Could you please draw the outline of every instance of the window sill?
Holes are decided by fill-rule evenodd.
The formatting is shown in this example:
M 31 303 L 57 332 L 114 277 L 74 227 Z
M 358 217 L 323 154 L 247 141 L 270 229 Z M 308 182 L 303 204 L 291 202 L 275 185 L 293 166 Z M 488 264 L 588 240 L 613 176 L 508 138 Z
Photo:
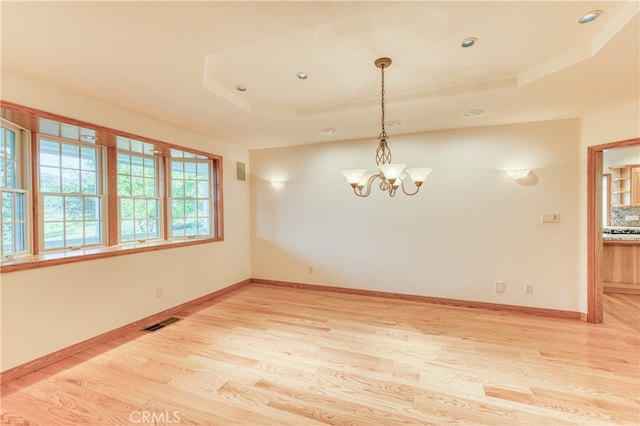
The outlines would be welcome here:
M 59 265 L 131 254 L 209 243 L 223 241 L 223 238 L 203 238 L 201 239 L 183 239 L 177 240 L 155 241 L 140 243 L 124 244 L 106 247 L 100 247 L 47 253 L 21 257 L 3 261 L 0 266 L 0 273 L 6 273 Z

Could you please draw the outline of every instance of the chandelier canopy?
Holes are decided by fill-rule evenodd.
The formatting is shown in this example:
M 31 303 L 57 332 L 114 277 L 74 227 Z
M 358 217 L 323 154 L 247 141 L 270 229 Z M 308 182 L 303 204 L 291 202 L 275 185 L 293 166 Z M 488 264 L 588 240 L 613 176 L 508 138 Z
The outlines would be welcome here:
M 430 168 L 412 168 L 406 169 L 407 165 L 391 163 L 391 152 L 387 142 L 389 138 L 385 129 L 385 89 L 384 72 L 392 63 L 391 59 L 386 57 L 377 59 L 374 63 L 376 67 L 381 68 L 381 131 L 378 137 L 379 143 L 376 152 L 376 164 L 378 167 L 378 173 L 368 173 L 366 169 L 348 169 L 341 172 L 352 187 L 356 195 L 360 197 L 366 197 L 370 195 L 373 182 L 377 179 L 381 179 L 378 186 L 380 190 L 385 191 L 392 197 L 396 194 L 396 191 L 400 188 L 405 195 L 414 195 L 417 193 L 429 174 L 433 170 Z M 408 175 L 415 185 L 415 190 L 409 193 L 405 188 L 404 180 Z

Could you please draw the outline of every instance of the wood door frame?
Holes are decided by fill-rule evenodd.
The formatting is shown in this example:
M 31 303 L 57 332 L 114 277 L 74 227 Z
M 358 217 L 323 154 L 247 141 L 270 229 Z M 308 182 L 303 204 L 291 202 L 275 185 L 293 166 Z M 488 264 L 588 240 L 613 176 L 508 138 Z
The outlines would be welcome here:
M 591 323 L 603 323 L 603 297 L 602 266 L 603 252 L 602 229 L 602 198 L 603 154 L 604 150 L 640 145 L 640 138 L 626 140 L 588 147 L 587 166 L 587 321 Z

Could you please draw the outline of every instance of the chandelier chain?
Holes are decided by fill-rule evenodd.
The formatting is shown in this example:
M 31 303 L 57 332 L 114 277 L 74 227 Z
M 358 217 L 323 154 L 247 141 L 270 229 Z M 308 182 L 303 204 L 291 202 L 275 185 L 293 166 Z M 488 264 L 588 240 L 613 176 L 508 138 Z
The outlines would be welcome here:
M 379 141 L 379 145 L 376 151 L 376 163 L 378 166 L 382 164 L 391 164 L 391 152 L 387 144 L 387 140 L 388 136 L 385 129 L 385 78 L 384 74 L 385 64 L 380 64 L 381 74 L 381 132 L 378 137 Z
M 385 65 L 381 66 L 381 125 L 382 131 L 380 135 L 380 138 L 385 138 L 386 140 L 387 135 L 385 129 L 385 97 L 384 99 L 385 93 L 385 84 L 384 73 Z

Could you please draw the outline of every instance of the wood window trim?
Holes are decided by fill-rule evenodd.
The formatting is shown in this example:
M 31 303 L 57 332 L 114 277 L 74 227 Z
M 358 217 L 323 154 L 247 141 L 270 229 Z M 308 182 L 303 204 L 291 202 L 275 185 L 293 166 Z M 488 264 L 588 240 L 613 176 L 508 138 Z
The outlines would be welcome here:
M 55 252 L 51 252 L 35 255 L 20 257 L 9 260 L 3 261 L 0 267 L 0 273 L 6 273 L 33 269 L 106 258 L 137 253 L 211 243 L 223 241 L 223 237 L 216 237 L 212 238 L 204 238 L 187 241 L 181 240 L 165 240 L 153 241 L 142 243 L 134 243 L 74 250 Z
M 37 133 L 38 119 L 45 118 L 95 130 L 100 141 L 96 144 L 107 147 L 107 182 L 108 223 L 109 231 L 107 246 L 93 247 L 76 250 L 38 253 L 38 207 L 37 198 L 38 186 L 37 163 L 35 146 L 31 146 L 32 202 L 32 233 L 33 254 L 5 260 L 0 263 L 0 273 L 13 272 L 131 254 L 219 242 L 224 241 L 223 192 L 223 160 L 221 156 L 117 130 L 5 101 L 0 99 L 0 106 L 3 118 L 27 130 L 32 136 Z M 112 160 L 116 153 L 115 135 L 150 143 L 162 153 L 163 162 L 172 148 L 178 150 L 204 156 L 211 160 L 216 171 L 213 176 L 212 187 L 213 200 L 212 205 L 215 216 L 215 237 L 168 239 L 166 231 L 164 240 L 155 240 L 142 243 L 117 243 L 117 203 L 115 203 L 115 180 L 110 172 L 115 170 L 115 164 Z M 167 201 L 164 195 L 161 208 L 167 209 Z M 31 137 L 31 145 L 37 144 L 37 138 Z M 161 225 L 167 228 L 166 221 Z

